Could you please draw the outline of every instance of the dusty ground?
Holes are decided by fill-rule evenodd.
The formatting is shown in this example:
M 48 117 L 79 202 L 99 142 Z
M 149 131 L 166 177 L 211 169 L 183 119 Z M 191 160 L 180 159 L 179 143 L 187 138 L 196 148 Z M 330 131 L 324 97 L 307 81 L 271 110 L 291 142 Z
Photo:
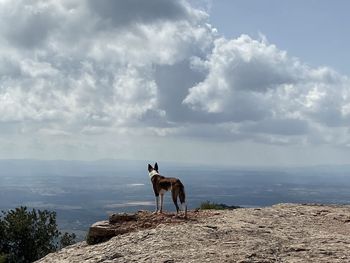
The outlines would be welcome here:
M 106 242 L 95 245 L 88 245 L 84 242 L 72 246 L 47 256 L 38 262 L 127 262 L 160 262 L 164 263 L 177 262 L 329 262 L 350 262 L 350 206 L 328 206 L 282 204 L 260 209 L 240 209 L 229 211 L 202 211 L 198 213 L 192 212 L 188 221 L 180 220 L 175 223 L 167 222 L 159 224 L 154 228 L 140 230 L 115 237 Z M 168 214 L 162 219 L 171 218 Z

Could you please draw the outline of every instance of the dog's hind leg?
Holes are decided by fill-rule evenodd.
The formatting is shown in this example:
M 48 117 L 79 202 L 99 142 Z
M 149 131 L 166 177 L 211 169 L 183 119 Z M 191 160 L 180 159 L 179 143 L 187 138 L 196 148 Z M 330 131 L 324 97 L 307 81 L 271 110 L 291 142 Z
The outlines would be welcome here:
M 176 208 L 177 214 L 179 213 L 179 207 L 177 202 L 178 192 L 177 190 L 173 190 L 172 188 L 172 199 Z
M 186 198 L 184 186 L 182 184 L 182 182 L 179 190 L 179 196 L 180 202 L 185 213 L 185 218 L 187 218 L 187 209 Z

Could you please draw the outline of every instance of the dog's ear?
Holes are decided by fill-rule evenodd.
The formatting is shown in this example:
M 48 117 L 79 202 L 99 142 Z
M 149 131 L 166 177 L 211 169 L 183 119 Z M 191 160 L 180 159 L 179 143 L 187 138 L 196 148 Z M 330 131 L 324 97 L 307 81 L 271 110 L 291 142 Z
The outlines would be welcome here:
M 149 163 L 148 165 L 148 170 L 150 173 L 153 169 L 153 168 Z
M 158 173 L 158 166 L 157 161 L 154 166 L 154 168 Z

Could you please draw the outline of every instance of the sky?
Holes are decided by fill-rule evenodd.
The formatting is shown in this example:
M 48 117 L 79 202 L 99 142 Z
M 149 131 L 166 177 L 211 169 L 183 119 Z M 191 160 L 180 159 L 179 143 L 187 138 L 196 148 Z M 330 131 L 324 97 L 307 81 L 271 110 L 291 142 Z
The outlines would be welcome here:
M 344 0 L 332 1 L 222 0 L 218 1 L 202 0 L 147 0 L 102 0 L 20 1 L 0 0 L 0 159 L 17 158 L 91 160 L 110 158 L 251 166 L 298 166 L 324 164 L 350 164 L 350 55 L 349 2 Z

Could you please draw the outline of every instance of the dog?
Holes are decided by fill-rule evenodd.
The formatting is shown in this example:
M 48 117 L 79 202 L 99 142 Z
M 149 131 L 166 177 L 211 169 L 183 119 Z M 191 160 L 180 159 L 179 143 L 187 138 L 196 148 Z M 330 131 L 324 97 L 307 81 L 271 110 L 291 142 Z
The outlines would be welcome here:
M 163 200 L 165 192 L 170 190 L 172 195 L 172 199 L 176 208 L 178 217 L 179 211 L 179 207 L 177 201 L 178 197 L 183 208 L 185 208 L 185 219 L 187 216 L 187 208 L 185 192 L 184 186 L 180 180 L 176 178 L 165 177 L 159 174 L 158 169 L 158 165 L 156 162 L 153 168 L 149 163 L 148 166 L 148 170 L 150 178 L 152 183 L 156 201 L 156 208 L 155 213 L 162 213 L 163 209 Z M 160 197 L 160 210 L 159 207 L 159 195 Z

